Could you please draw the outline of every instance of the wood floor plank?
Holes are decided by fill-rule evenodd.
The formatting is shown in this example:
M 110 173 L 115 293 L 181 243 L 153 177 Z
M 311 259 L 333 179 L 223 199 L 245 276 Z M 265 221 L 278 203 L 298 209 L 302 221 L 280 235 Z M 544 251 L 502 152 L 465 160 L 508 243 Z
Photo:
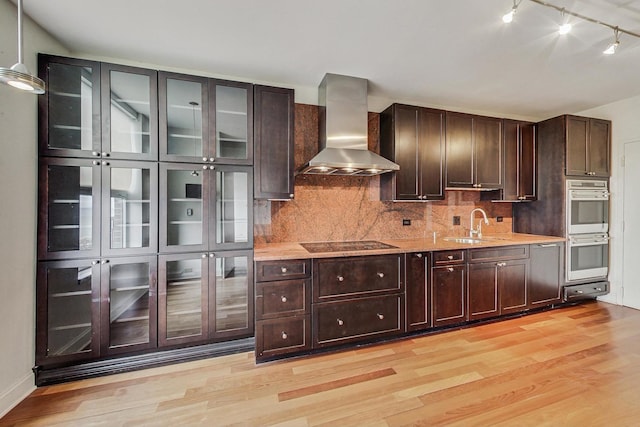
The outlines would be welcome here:
M 363 426 L 437 425 L 458 426 L 628 426 L 640 424 L 640 311 L 599 302 L 593 302 L 530 314 L 504 321 L 342 351 L 256 365 L 251 352 L 39 388 L 0 420 L 0 426 L 224 426 L 229 425 L 268 426 Z

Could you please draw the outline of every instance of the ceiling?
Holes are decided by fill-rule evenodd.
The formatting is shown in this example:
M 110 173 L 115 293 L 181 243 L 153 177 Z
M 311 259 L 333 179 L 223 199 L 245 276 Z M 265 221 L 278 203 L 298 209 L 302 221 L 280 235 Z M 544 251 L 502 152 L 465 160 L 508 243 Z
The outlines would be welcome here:
M 613 40 L 613 31 L 603 26 L 573 18 L 574 29 L 569 35 L 561 36 L 556 32 L 561 13 L 527 0 L 522 0 L 512 25 L 505 25 L 500 18 L 512 7 L 512 0 L 252 0 L 66 0 L 46 1 L 24 0 L 25 12 L 79 57 L 93 57 L 156 65 L 161 68 L 189 70 L 207 75 L 232 76 L 240 80 L 269 83 L 302 89 L 298 101 L 314 103 L 314 99 L 304 99 L 303 91 L 313 94 L 326 71 L 369 79 L 370 111 L 379 111 L 394 101 L 516 118 L 542 119 L 565 113 L 574 113 L 640 94 L 640 40 L 622 33 L 618 53 L 609 57 L 601 53 Z M 640 0 L 547 0 L 558 6 L 640 34 Z

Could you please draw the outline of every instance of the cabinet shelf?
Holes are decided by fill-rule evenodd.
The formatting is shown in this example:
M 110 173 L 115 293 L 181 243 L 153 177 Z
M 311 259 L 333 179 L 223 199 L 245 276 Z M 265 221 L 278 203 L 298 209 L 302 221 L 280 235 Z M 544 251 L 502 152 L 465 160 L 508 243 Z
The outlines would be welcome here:
M 122 287 L 112 288 L 111 289 L 112 292 L 122 292 L 138 290 L 149 290 L 150 286 L 146 284 L 147 285 Z
M 199 198 L 172 198 L 168 200 L 171 202 L 194 202 L 201 203 L 203 199 Z
M 149 320 L 148 316 L 137 316 L 137 317 L 117 318 L 119 319 L 112 320 L 111 323 L 123 323 L 130 322 L 147 321 Z
M 50 202 L 50 204 L 76 204 L 80 203 L 80 200 L 76 199 L 55 199 Z
M 72 297 L 77 296 L 91 295 L 93 291 L 89 290 L 85 290 L 87 291 L 77 291 L 63 292 L 50 294 L 49 297 L 54 298 Z
M 216 110 L 216 113 L 231 115 L 247 116 L 247 113 L 243 111 L 224 110 Z
M 171 138 L 175 138 L 178 140 L 201 140 L 202 136 L 201 135 L 197 135 L 179 134 L 170 134 L 167 136 Z
M 128 200 L 123 200 L 124 203 L 132 203 L 130 204 L 137 203 L 150 203 L 150 200 L 142 200 L 132 199 L 130 200 L 126 199 Z
M 61 331 L 75 329 L 87 328 L 91 328 L 91 323 L 79 323 L 77 324 L 71 324 L 67 325 L 55 326 L 49 328 L 50 331 Z
M 175 317 L 192 314 L 201 314 L 202 311 L 199 309 L 194 309 L 192 310 L 184 310 L 167 313 L 167 317 Z
M 219 137 L 218 140 L 222 142 L 232 142 L 247 143 L 247 140 L 242 138 L 235 138 L 223 137 Z
M 169 224 L 172 225 L 200 225 L 204 222 L 200 221 L 169 221 Z

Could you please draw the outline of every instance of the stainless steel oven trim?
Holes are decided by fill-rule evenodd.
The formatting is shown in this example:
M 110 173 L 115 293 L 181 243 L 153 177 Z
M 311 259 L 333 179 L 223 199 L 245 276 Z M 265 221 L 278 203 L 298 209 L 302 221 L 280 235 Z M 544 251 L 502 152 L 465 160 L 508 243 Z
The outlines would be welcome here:
M 566 247 L 566 281 L 569 283 L 593 279 L 601 279 L 607 277 L 609 268 L 607 261 L 607 266 L 586 269 L 578 271 L 574 271 L 571 269 L 572 253 L 572 248 L 576 247 L 599 246 L 608 246 L 610 238 L 606 233 L 596 234 L 574 235 L 568 237 L 568 241 Z M 607 247 L 606 252 L 608 257 L 608 249 Z
M 608 190 L 608 182 L 601 180 L 566 180 L 566 227 L 568 235 L 583 233 L 607 233 L 609 229 L 608 221 L 604 223 L 584 224 L 571 224 L 572 214 L 572 201 L 594 201 L 606 203 L 607 217 L 609 213 L 609 207 L 608 202 L 610 194 Z

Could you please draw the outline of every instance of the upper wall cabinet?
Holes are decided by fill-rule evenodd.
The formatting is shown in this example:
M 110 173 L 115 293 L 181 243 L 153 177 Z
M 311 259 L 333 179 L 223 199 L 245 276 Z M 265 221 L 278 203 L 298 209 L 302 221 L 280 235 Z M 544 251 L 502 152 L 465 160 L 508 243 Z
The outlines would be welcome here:
M 105 158 L 140 160 L 158 160 L 158 136 L 157 71 L 103 63 L 101 67 L 101 93 L 102 109 L 101 113 L 102 127 L 102 151 L 98 154 Z
M 38 97 L 39 104 L 40 126 L 39 142 L 41 154 L 51 156 L 100 157 L 102 152 L 100 114 L 100 64 L 101 63 L 39 54 L 39 75 L 47 84 L 47 94 Z
M 533 123 L 513 121 L 514 120 L 503 120 L 504 142 L 504 188 L 502 194 L 502 201 L 529 201 L 536 200 L 537 196 L 536 177 L 536 158 L 535 127 Z
M 502 119 L 451 112 L 446 112 L 446 188 L 490 190 L 502 188 Z
M 381 113 L 380 128 L 381 154 L 385 157 L 400 165 L 400 170 L 394 173 L 381 174 L 381 200 L 439 200 L 444 199 L 443 182 L 445 145 L 445 111 L 398 104 L 394 104 Z
M 566 175 L 585 176 L 609 177 L 610 173 L 610 156 L 611 122 L 606 120 L 574 116 L 565 116 L 566 144 Z
M 159 72 L 160 160 L 165 161 L 211 164 L 215 163 L 228 164 L 249 165 L 253 164 L 253 96 L 251 84 L 211 79 L 200 77 L 164 72 Z
M 255 198 L 260 199 L 288 200 L 294 198 L 294 91 L 290 89 L 262 86 L 254 86 L 255 120 L 254 124 L 255 134 L 255 172 L 254 176 Z

